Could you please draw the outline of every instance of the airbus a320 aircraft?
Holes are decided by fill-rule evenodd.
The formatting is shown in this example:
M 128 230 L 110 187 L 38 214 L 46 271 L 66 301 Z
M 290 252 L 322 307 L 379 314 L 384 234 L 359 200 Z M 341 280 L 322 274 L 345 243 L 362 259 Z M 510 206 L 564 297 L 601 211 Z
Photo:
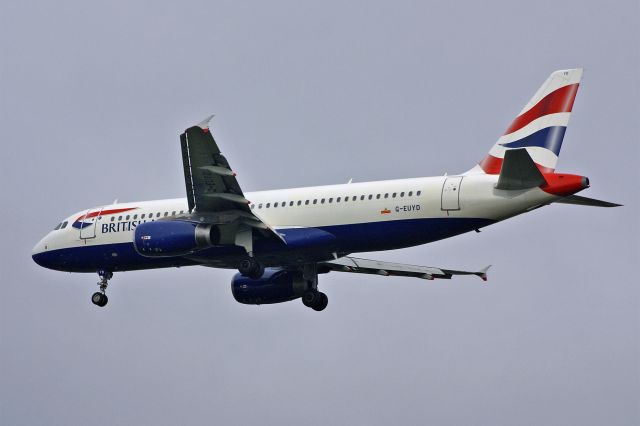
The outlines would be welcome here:
M 588 177 L 554 172 L 582 74 L 581 68 L 553 72 L 478 165 L 459 175 L 405 179 L 244 193 L 227 160 L 221 153 L 209 129 L 210 118 L 180 135 L 187 198 L 104 205 L 77 212 L 62 221 L 34 247 L 32 257 L 37 264 L 52 269 L 71 272 L 98 272 L 100 289 L 92 297 L 92 302 L 99 306 L 107 305 L 106 287 L 114 272 L 195 265 L 238 270 L 231 283 L 232 294 L 238 302 L 248 304 L 279 303 L 301 298 L 304 305 L 320 312 L 327 307 L 328 297 L 318 290 L 318 276 L 332 271 L 422 278 L 430 280 L 458 275 L 475 275 L 486 281 L 486 268 L 475 271 L 461 271 L 380 261 L 351 257 L 351 253 L 388 250 L 425 244 L 475 230 L 552 203 L 613 207 L 619 204 L 573 195 L 589 186 Z

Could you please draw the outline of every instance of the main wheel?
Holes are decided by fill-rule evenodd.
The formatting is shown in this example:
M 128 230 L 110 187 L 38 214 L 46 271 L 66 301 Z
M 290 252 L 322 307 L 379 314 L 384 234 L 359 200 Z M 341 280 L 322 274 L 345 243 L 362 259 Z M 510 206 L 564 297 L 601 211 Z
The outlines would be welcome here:
M 258 279 L 262 277 L 264 273 L 264 266 L 259 262 L 253 258 L 249 258 L 241 261 L 238 269 L 241 275 L 246 276 L 252 279 Z
M 93 304 L 98 305 L 96 306 L 104 307 L 108 302 L 108 297 L 104 294 L 100 292 L 97 292 L 93 294 L 91 299 Z
M 316 304 L 320 293 L 314 290 L 308 290 L 303 293 L 302 298 L 302 303 L 306 306 L 311 308 L 312 307 Z
M 320 292 L 319 291 L 318 296 L 316 301 L 312 307 L 315 311 L 321 311 L 325 309 L 327 307 L 328 303 L 328 298 L 325 293 Z

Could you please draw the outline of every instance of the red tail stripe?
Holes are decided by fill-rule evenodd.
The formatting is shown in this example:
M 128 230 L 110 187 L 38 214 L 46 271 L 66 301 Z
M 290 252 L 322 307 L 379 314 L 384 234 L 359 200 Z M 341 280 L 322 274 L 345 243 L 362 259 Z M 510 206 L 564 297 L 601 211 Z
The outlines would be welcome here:
M 488 154 L 479 164 L 486 174 L 499 174 L 501 170 L 503 159 Z M 540 165 L 536 163 L 536 165 L 542 173 L 553 173 L 555 169 L 545 167 Z
M 571 112 L 572 108 L 579 85 L 579 82 L 575 84 L 564 86 L 554 91 L 546 96 L 526 112 L 516 118 L 505 132 L 505 135 L 512 133 L 522 128 L 536 119 L 549 114 L 565 112 Z
M 104 216 L 106 215 L 119 213 L 134 210 L 137 208 L 123 208 L 121 209 L 104 210 L 100 211 L 101 210 L 94 211 L 84 215 L 79 216 L 75 221 L 83 220 L 94 217 L 99 216 Z

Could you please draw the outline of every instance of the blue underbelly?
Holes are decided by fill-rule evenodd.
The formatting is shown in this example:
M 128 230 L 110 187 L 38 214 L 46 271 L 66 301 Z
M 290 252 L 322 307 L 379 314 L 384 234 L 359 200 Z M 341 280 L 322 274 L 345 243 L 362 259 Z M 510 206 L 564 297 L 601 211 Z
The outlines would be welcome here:
M 328 259 L 331 253 L 347 253 L 389 250 L 424 244 L 463 233 L 495 223 L 495 221 L 487 219 L 455 218 L 438 218 L 436 219 L 419 219 L 340 225 L 326 226 L 315 228 L 300 228 L 278 229 L 279 233 L 283 234 L 287 244 L 277 239 L 257 240 L 254 246 L 254 253 L 257 258 L 264 259 L 269 266 L 301 261 L 315 261 Z M 94 272 L 99 269 L 118 271 L 187 266 L 205 263 L 220 267 L 234 267 L 235 263 L 246 255 L 243 248 L 236 246 L 219 246 L 205 249 L 190 257 L 147 257 L 139 255 L 131 242 L 77 247 L 49 251 L 33 255 L 34 260 L 39 264 L 52 269 L 73 272 Z

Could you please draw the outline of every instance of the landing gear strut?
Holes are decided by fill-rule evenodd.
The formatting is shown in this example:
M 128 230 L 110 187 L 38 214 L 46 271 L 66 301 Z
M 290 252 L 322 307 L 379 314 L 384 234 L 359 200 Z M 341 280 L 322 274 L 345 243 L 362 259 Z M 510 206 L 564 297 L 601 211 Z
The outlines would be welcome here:
M 258 279 L 262 277 L 264 273 L 264 266 L 253 257 L 250 257 L 241 261 L 238 269 L 241 275 L 248 277 L 252 279 Z
M 108 285 L 108 280 L 112 278 L 114 274 L 110 271 L 104 270 L 99 270 L 98 273 L 100 280 L 97 284 L 98 284 L 100 291 L 93 294 L 91 299 L 93 304 L 98 306 L 103 307 L 108 303 L 108 298 L 106 294 L 106 290 Z

